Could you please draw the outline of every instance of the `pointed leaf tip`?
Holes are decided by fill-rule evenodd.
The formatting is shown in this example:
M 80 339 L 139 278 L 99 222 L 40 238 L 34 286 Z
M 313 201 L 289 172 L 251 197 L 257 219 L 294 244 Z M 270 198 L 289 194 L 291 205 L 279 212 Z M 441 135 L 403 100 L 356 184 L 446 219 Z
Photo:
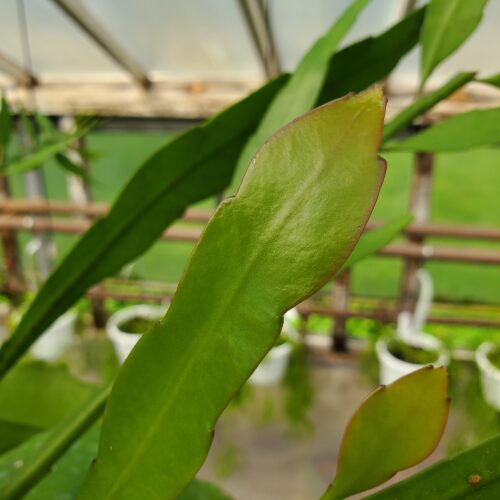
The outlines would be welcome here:
M 341 499 L 376 486 L 391 478 L 397 472 L 417 464 L 429 455 L 436 447 L 444 431 L 449 409 L 448 384 L 448 374 L 445 368 L 435 368 L 429 365 L 401 378 L 387 386 L 379 386 L 361 405 L 348 423 L 340 449 L 336 478 L 323 496 L 322 500 Z

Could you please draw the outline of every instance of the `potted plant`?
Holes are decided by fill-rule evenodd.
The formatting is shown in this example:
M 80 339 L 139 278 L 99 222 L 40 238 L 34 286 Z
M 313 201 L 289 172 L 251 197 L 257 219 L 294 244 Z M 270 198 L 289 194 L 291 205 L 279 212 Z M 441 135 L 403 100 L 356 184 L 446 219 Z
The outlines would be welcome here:
M 139 304 L 127 307 L 116 312 L 109 319 L 106 326 L 107 333 L 113 345 L 119 361 L 123 363 L 143 333 L 147 331 L 163 317 L 168 307 L 156 305 Z
M 420 286 L 419 295 L 414 315 L 404 312 L 399 315 L 396 336 L 380 339 L 375 346 L 380 365 L 380 382 L 386 385 L 401 377 L 430 364 L 437 366 L 446 366 L 449 362 L 449 357 L 441 341 L 430 335 L 423 333 L 422 329 L 427 319 L 433 295 L 433 286 L 431 276 L 424 270 L 419 270 L 417 277 Z
M 486 401 L 499 412 L 500 410 L 500 343 L 485 342 L 479 346 L 476 352 L 476 361 L 480 371 L 483 393 Z
M 73 343 L 75 331 L 75 325 L 77 317 L 77 311 L 69 310 L 57 319 L 32 346 L 31 353 L 35 358 L 47 361 L 53 361 L 59 358 L 69 346 Z
M 265 357 L 250 377 L 249 381 L 252 385 L 259 386 L 264 386 L 275 385 L 281 382 L 284 378 L 293 348 L 293 346 L 298 340 L 297 322 L 299 319 L 298 311 L 294 308 L 286 313 L 284 317 L 283 329 L 275 345 Z
M 32 346 L 30 352 L 34 358 L 49 362 L 60 358 L 68 347 L 73 343 L 74 339 L 76 320 L 78 315 L 76 310 L 70 309 L 58 318 L 49 328 L 45 330 Z M 25 301 L 19 307 L 12 309 L 8 317 L 7 325 L 7 329 L 11 331 L 15 329 L 33 300 L 33 295 L 28 294 Z
M 397 335 L 387 339 L 381 339 L 377 342 L 376 347 L 377 356 L 380 363 L 380 382 L 385 385 L 390 383 L 403 376 L 430 364 L 437 366 L 446 366 L 449 362 L 449 357 L 440 341 L 432 336 L 421 333 L 413 339 L 403 339 Z

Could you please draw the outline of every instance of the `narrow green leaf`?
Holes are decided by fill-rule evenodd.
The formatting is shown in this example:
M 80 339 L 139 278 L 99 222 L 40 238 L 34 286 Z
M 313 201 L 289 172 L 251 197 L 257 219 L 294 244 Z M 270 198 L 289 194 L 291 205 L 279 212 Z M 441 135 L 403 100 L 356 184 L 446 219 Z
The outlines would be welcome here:
M 55 499 L 76 500 L 91 462 L 97 454 L 100 431 L 100 425 L 94 425 L 73 443 L 51 467 L 46 476 L 40 478 L 39 482 L 35 484 L 23 498 L 25 500 L 51 500 Z M 36 456 L 43 452 L 49 433 L 45 432 L 34 437 L 17 448 L 8 452 L 0 457 L 0 491 L 4 490 L 12 479 L 17 477 L 19 469 L 32 462 Z M 225 495 L 221 490 L 207 482 L 194 479 L 177 499 L 179 500 L 230 500 L 229 496 Z M 97 420 L 99 412 L 93 414 Z
M 71 500 L 76 499 L 88 469 L 97 452 L 99 435 L 99 426 L 94 426 L 72 445 L 51 468 L 49 473 L 24 496 L 22 500 L 47 500 L 58 499 Z M 0 457 L 0 491 L 5 488 L 11 479 L 15 477 L 20 466 L 30 462 L 42 449 L 49 433 L 45 432 L 34 437 L 17 448 L 5 454 Z
M 478 79 L 477 81 L 498 87 L 500 88 L 500 73 L 499 73 L 483 79 Z
M 431 0 L 426 13 L 421 35 L 421 89 L 436 66 L 461 46 L 474 31 L 482 18 L 483 10 L 488 0 Z
M 497 497 L 500 490 L 500 435 L 455 456 L 443 460 L 415 475 L 368 497 L 374 500 L 419 500 L 423 498 L 434 498 L 442 500 L 462 499 L 466 500 L 473 499 L 492 500 Z
M 74 136 L 69 136 L 56 142 L 37 149 L 31 153 L 20 158 L 19 160 L 11 162 L 6 166 L 5 174 L 10 175 L 23 173 L 37 168 L 47 161 L 66 150 L 70 143 L 74 141 Z
M 464 150 L 477 147 L 494 145 L 500 143 L 500 108 L 493 108 L 484 110 L 476 110 L 453 116 L 436 124 L 431 127 L 404 140 L 389 142 L 384 145 L 384 150 L 405 151 L 420 151 L 439 152 Z
M 159 326 L 142 337 L 121 369 L 106 410 L 98 456 L 83 487 L 81 499 L 174 498 L 194 476 L 208 453 L 215 422 L 225 407 L 275 342 L 282 326 L 283 313 L 321 287 L 341 266 L 353 248 L 368 218 L 379 191 L 385 170 L 383 162 L 376 157 L 384 112 L 384 98 L 379 88 L 366 93 L 337 100 L 307 114 L 280 130 L 261 148 L 252 162 L 236 196 L 225 201 L 214 214 L 195 250 L 167 314 Z
M 448 383 L 448 376 L 445 369 L 428 366 L 401 378 L 388 386 L 380 386 L 367 398 L 354 414 L 348 424 L 341 444 L 335 480 L 320 499 L 325 500 L 340 500 L 359 492 L 365 491 L 386 481 L 399 471 L 414 465 L 426 458 L 437 446 L 444 430 L 448 416 L 449 400 L 447 395 Z M 404 497 L 391 497 L 400 499 Z
M 23 440 L 34 434 L 52 427 L 63 419 L 69 412 L 86 399 L 93 389 L 92 385 L 83 382 L 73 377 L 64 365 L 48 365 L 42 362 L 20 363 L 0 384 L 0 451 L 4 451 L 17 445 Z
M 91 183 L 91 179 L 85 169 L 73 162 L 67 155 L 61 154 L 56 154 L 55 159 L 60 166 L 66 171 L 70 173 L 75 175 L 83 180 L 88 183 Z
M 17 466 L 7 482 L 0 490 L 0 497 L 4 500 L 15 500 L 21 498 L 50 471 L 52 466 L 79 437 L 87 431 L 101 414 L 111 388 L 111 382 L 95 392 L 80 406 L 48 432 L 37 448 L 31 449 L 29 455 Z
M 402 111 L 389 122 L 385 125 L 383 133 L 382 140 L 384 142 L 392 138 L 412 123 L 414 119 L 427 111 L 442 100 L 446 98 L 467 83 L 474 79 L 476 73 L 470 73 L 460 72 L 443 85 L 436 90 L 424 96 L 420 97 Z
M 0 164 L 4 161 L 5 153 L 9 143 L 11 137 L 12 129 L 12 120 L 10 111 L 8 103 L 3 95 L 1 100 L 0 121 Z
M 369 256 L 374 254 L 385 247 L 389 243 L 400 234 L 403 229 L 412 221 L 413 216 L 409 215 L 405 215 L 389 222 L 380 227 L 367 232 L 363 234 L 355 248 L 338 273 L 339 274 L 353 265 Z
M 358 92 L 386 78 L 404 56 L 417 44 L 424 18 L 425 8 L 421 8 L 413 12 L 381 34 L 375 37 L 369 37 L 351 45 L 335 53 L 330 60 L 327 77 L 317 103 L 322 104 L 351 92 Z
M 280 77 L 202 125 L 194 128 L 171 141 L 145 162 L 125 188 L 112 207 L 107 217 L 96 222 L 71 251 L 43 286 L 10 339 L 5 342 L 0 350 L 0 378 L 5 373 L 51 323 L 85 293 L 88 288 L 102 279 L 120 270 L 122 266 L 141 255 L 160 235 L 166 227 L 179 217 L 190 204 L 222 191 L 229 184 L 236 160 L 246 139 L 256 127 L 264 111 L 287 77 Z
M 38 168 L 45 162 L 63 152 L 74 142 L 86 134 L 96 125 L 97 121 L 93 120 L 89 120 L 86 125 L 79 128 L 72 134 L 58 134 L 50 136 L 48 142 L 42 142 L 38 141 L 34 128 L 32 132 L 35 138 L 32 142 L 39 145 L 28 154 L 22 155 L 19 159 L 12 161 L 7 165 L 5 175 L 17 174 Z M 30 119 L 25 116 L 25 123 L 24 127 L 32 126 Z
M 355 22 L 358 16 L 371 0 L 355 0 L 336 21 L 327 33 L 317 40 L 301 60 L 288 82 L 278 94 L 266 111 L 257 129 L 245 146 L 236 166 L 236 178 L 240 178 L 254 154 L 267 138 L 288 122 L 313 108 L 319 96 L 328 72 L 329 62 L 339 44 Z
M 46 439 L 48 432 L 44 432 L 36 435 L 13 449 L 8 451 L 0 456 L 0 491 L 2 491 L 9 482 L 17 473 L 17 469 L 43 448 L 43 444 Z

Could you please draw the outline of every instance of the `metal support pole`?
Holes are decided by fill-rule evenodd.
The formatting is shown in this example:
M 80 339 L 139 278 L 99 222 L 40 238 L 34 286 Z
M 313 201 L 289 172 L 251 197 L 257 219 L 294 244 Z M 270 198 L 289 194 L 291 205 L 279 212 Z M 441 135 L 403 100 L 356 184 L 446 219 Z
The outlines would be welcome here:
M 67 174 L 67 181 L 69 198 L 77 205 L 86 206 L 93 201 L 91 189 L 91 185 L 83 179 L 74 174 Z M 66 152 L 69 159 L 81 168 L 86 174 L 90 174 L 90 166 L 83 157 L 80 152 L 85 144 L 85 137 L 81 137 L 71 145 Z M 103 328 L 107 322 L 107 317 L 102 299 L 91 295 L 90 300 L 94 324 L 95 328 Z M 61 119 L 60 125 L 60 129 L 65 132 L 72 133 L 76 130 L 76 124 L 74 118 L 69 116 Z M 82 214 L 76 218 L 87 221 L 93 220 L 87 215 Z M 98 289 L 99 286 L 93 287 Z
M 33 237 L 29 243 L 27 248 L 30 254 L 34 256 L 35 265 L 39 275 L 40 280 L 43 281 L 50 273 L 52 269 L 52 264 L 55 251 L 52 241 L 51 235 L 49 231 L 34 231 Z M 27 198 L 35 199 L 47 200 L 47 192 L 43 172 L 41 168 L 24 173 L 24 182 Z M 26 151 L 32 150 L 33 146 L 32 139 L 24 129 L 21 129 L 20 135 L 22 147 Z M 33 219 L 36 216 L 32 215 Z
M 240 5 L 255 46 L 267 77 L 270 78 L 277 76 L 281 71 L 280 64 L 276 47 L 270 24 L 266 7 L 262 0 L 239 0 Z
M 32 239 L 29 244 L 28 250 L 33 254 L 39 275 L 42 281 L 49 275 L 52 269 L 52 263 L 54 255 L 54 249 L 51 236 L 47 230 L 42 232 L 36 231 Z M 47 194 L 44 176 L 42 170 L 38 169 L 24 174 L 24 181 L 27 197 L 33 199 L 47 199 Z
M 78 26 L 90 36 L 94 42 L 98 45 L 118 64 L 123 68 L 142 86 L 146 88 L 152 84 L 146 72 L 139 62 L 135 60 L 130 53 L 115 40 L 101 23 L 87 9 L 81 2 L 69 0 L 53 0 Z
M 433 166 L 435 156 L 431 153 L 416 153 L 413 174 L 412 182 L 410 190 L 409 211 L 414 217 L 414 222 L 424 224 L 429 222 Z M 418 288 L 416 273 L 421 266 L 423 261 L 422 257 L 406 258 L 401 281 L 400 302 L 399 307 L 401 311 L 406 311 L 413 312 L 416 304 Z M 422 245 L 425 238 L 421 235 L 409 234 L 407 238 L 410 243 Z

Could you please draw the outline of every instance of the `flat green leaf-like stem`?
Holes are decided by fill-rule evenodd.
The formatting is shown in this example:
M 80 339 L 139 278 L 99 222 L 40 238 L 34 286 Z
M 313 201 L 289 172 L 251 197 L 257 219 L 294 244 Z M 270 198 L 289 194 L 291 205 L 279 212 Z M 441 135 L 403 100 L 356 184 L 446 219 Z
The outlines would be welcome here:
M 52 275 L 47 280 L 10 339 L 3 344 L 0 350 L 0 378 L 5 373 L 51 323 L 85 293 L 88 288 L 102 279 L 120 270 L 122 266 L 143 253 L 160 235 L 165 228 L 180 216 L 189 205 L 223 190 L 230 182 L 236 160 L 247 138 L 256 127 L 264 111 L 287 77 L 282 77 L 270 83 L 202 125 L 188 131 L 169 143 L 146 161 L 127 185 L 106 217 L 96 222 L 79 241 Z
M 484 78 L 478 80 L 479 82 L 491 85 L 500 88 L 500 73 L 497 73 L 497 74 Z
M 100 425 L 93 425 L 83 436 L 79 437 L 57 461 L 52 460 L 45 465 L 50 469 L 45 477 L 39 477 L 40 481 L 36 484 L 32 481 L 32 488 L 23 496 L 23 500 L 76 500 L 88 469 L 97 452 L 100 432 Z M 47 440 L 49 433 L 44 433 L 36 436 L 0 457 L 0 491 L 7 491 L 12 480 L 18 478 L 19 470 L 36 460 L 40 456 L 46 456 Z M 231 500 L 231 498 L 216 486 L 205 481 L 194 479 L 179 496 L 177 500 Z M 58 458 L 53 455 L 53 459 Z
M 64 365 L 49 365 L 40 361 L 18 364 L 0 384 L 0 453 L 16 446 L 22 441 L 32 435 L 54 426 L 86 399 L 95 387 L 79 380 L 72 376 Z
M 446 98 L 467 83 L 474 79 L 476 73 L 466 72 L 460 72 L 443 85 L 434 91 L 417 99 L 389 122 L 385 125 L 382 138 L 383 142 L 387 141 L 403 130 L 412 123 L 414 119 L 427 111 L 442 100 Z
M 50 471 L 50 467 L 61 457 L 77 438 L 84 434 L 101 414 L 111 388 L 111 382 L 96 391 L 79 407 L 44 435 L 40 436 L 40 440 L 36 439 L 34 448 L 28 449 L 26 456 L 18 468 L 16 467 L 9 480 L 0 490 L 0 497 L 4 500 L 15 500 L 21 497 L 46 474 Z
M 444 430 L 448 415 L 449 399 L 447 395 L 448 377 L 445 369 L 428 366 L 401 378 L 388 386 L 380 386 L 368 397 L 354 414 L 348 424 L 341 444 L 335 480 L 320 500 L 340 500 L 383 483 L 399 471 L 418 463 L 428 456 L 437 446 Z
M 425 6 L 412 13 L 376 37 L 371 36 L 344 48 L 334 54 L 329 63 L 327 77 L 317 103 L 322 104 L 351 92 L 358 92 L 386 78 L 404 56 L 417 44 L 424 18 Z
M 264 145 L 253 160 L 235 197 L 222 203 L 207 226 L 194 252 L 166 316 L 160 325 L 143 336 L 121 369 L 106 408 L 98 457 L 90 471 L 81 494 L 82 499 L 174 499 L 194 476 L 208 453 L 216 420 L 232 397 L 247 379 L 278 338 L 285 312 L 321 287 L 339 269 L 354 247 L 372 210 L 384 176 L 385 165 L 377 156 L 383 120 L 385 101 L 379 88 L 356 96 L 349 96 L 312 111 L 283 128 Z
M 445 500 L 481 500 L 492 500 L 498 497 L 500 490 L 500 435 L 460 454 L 441 461 L 413 476 L 368 497 L 372 500 L 419 500 L 423 498 Z
M 436 152 L 457 151 L 478 147 L 494 145 L 500 143 L 500 107 L 482 110 L 475 110 L 450 117 L 421 132 L 401 141 L 393 141 L 385 143 L 384 150 L 407 151 L 413 152 L 418 151 Z
M 84 479 L 87 470 L 96 453 L 100 430 L 99 426 L 93 426 L 79 439 L 73 443 L 57 462 L 50 465 L 50 470 L 46 476 L 39 477 L 40 481 L 36 485 L 33 481 L 28 493 L 24 496 L 22 500 L 72 500 L 76 499 Z M 38 456 L 43 456 L 48 432 L 35 436 L 18 447 L 0 457 L 0 491 L 4 491 L 10 481 L 15 480 L 19 470 Z
M 465 41 L 476 28 L 481 20 L 484 8 L 488 0 L 432 0 L 428 6 L 421 35 L 421 89 L 437 65 L 451 54 Z

